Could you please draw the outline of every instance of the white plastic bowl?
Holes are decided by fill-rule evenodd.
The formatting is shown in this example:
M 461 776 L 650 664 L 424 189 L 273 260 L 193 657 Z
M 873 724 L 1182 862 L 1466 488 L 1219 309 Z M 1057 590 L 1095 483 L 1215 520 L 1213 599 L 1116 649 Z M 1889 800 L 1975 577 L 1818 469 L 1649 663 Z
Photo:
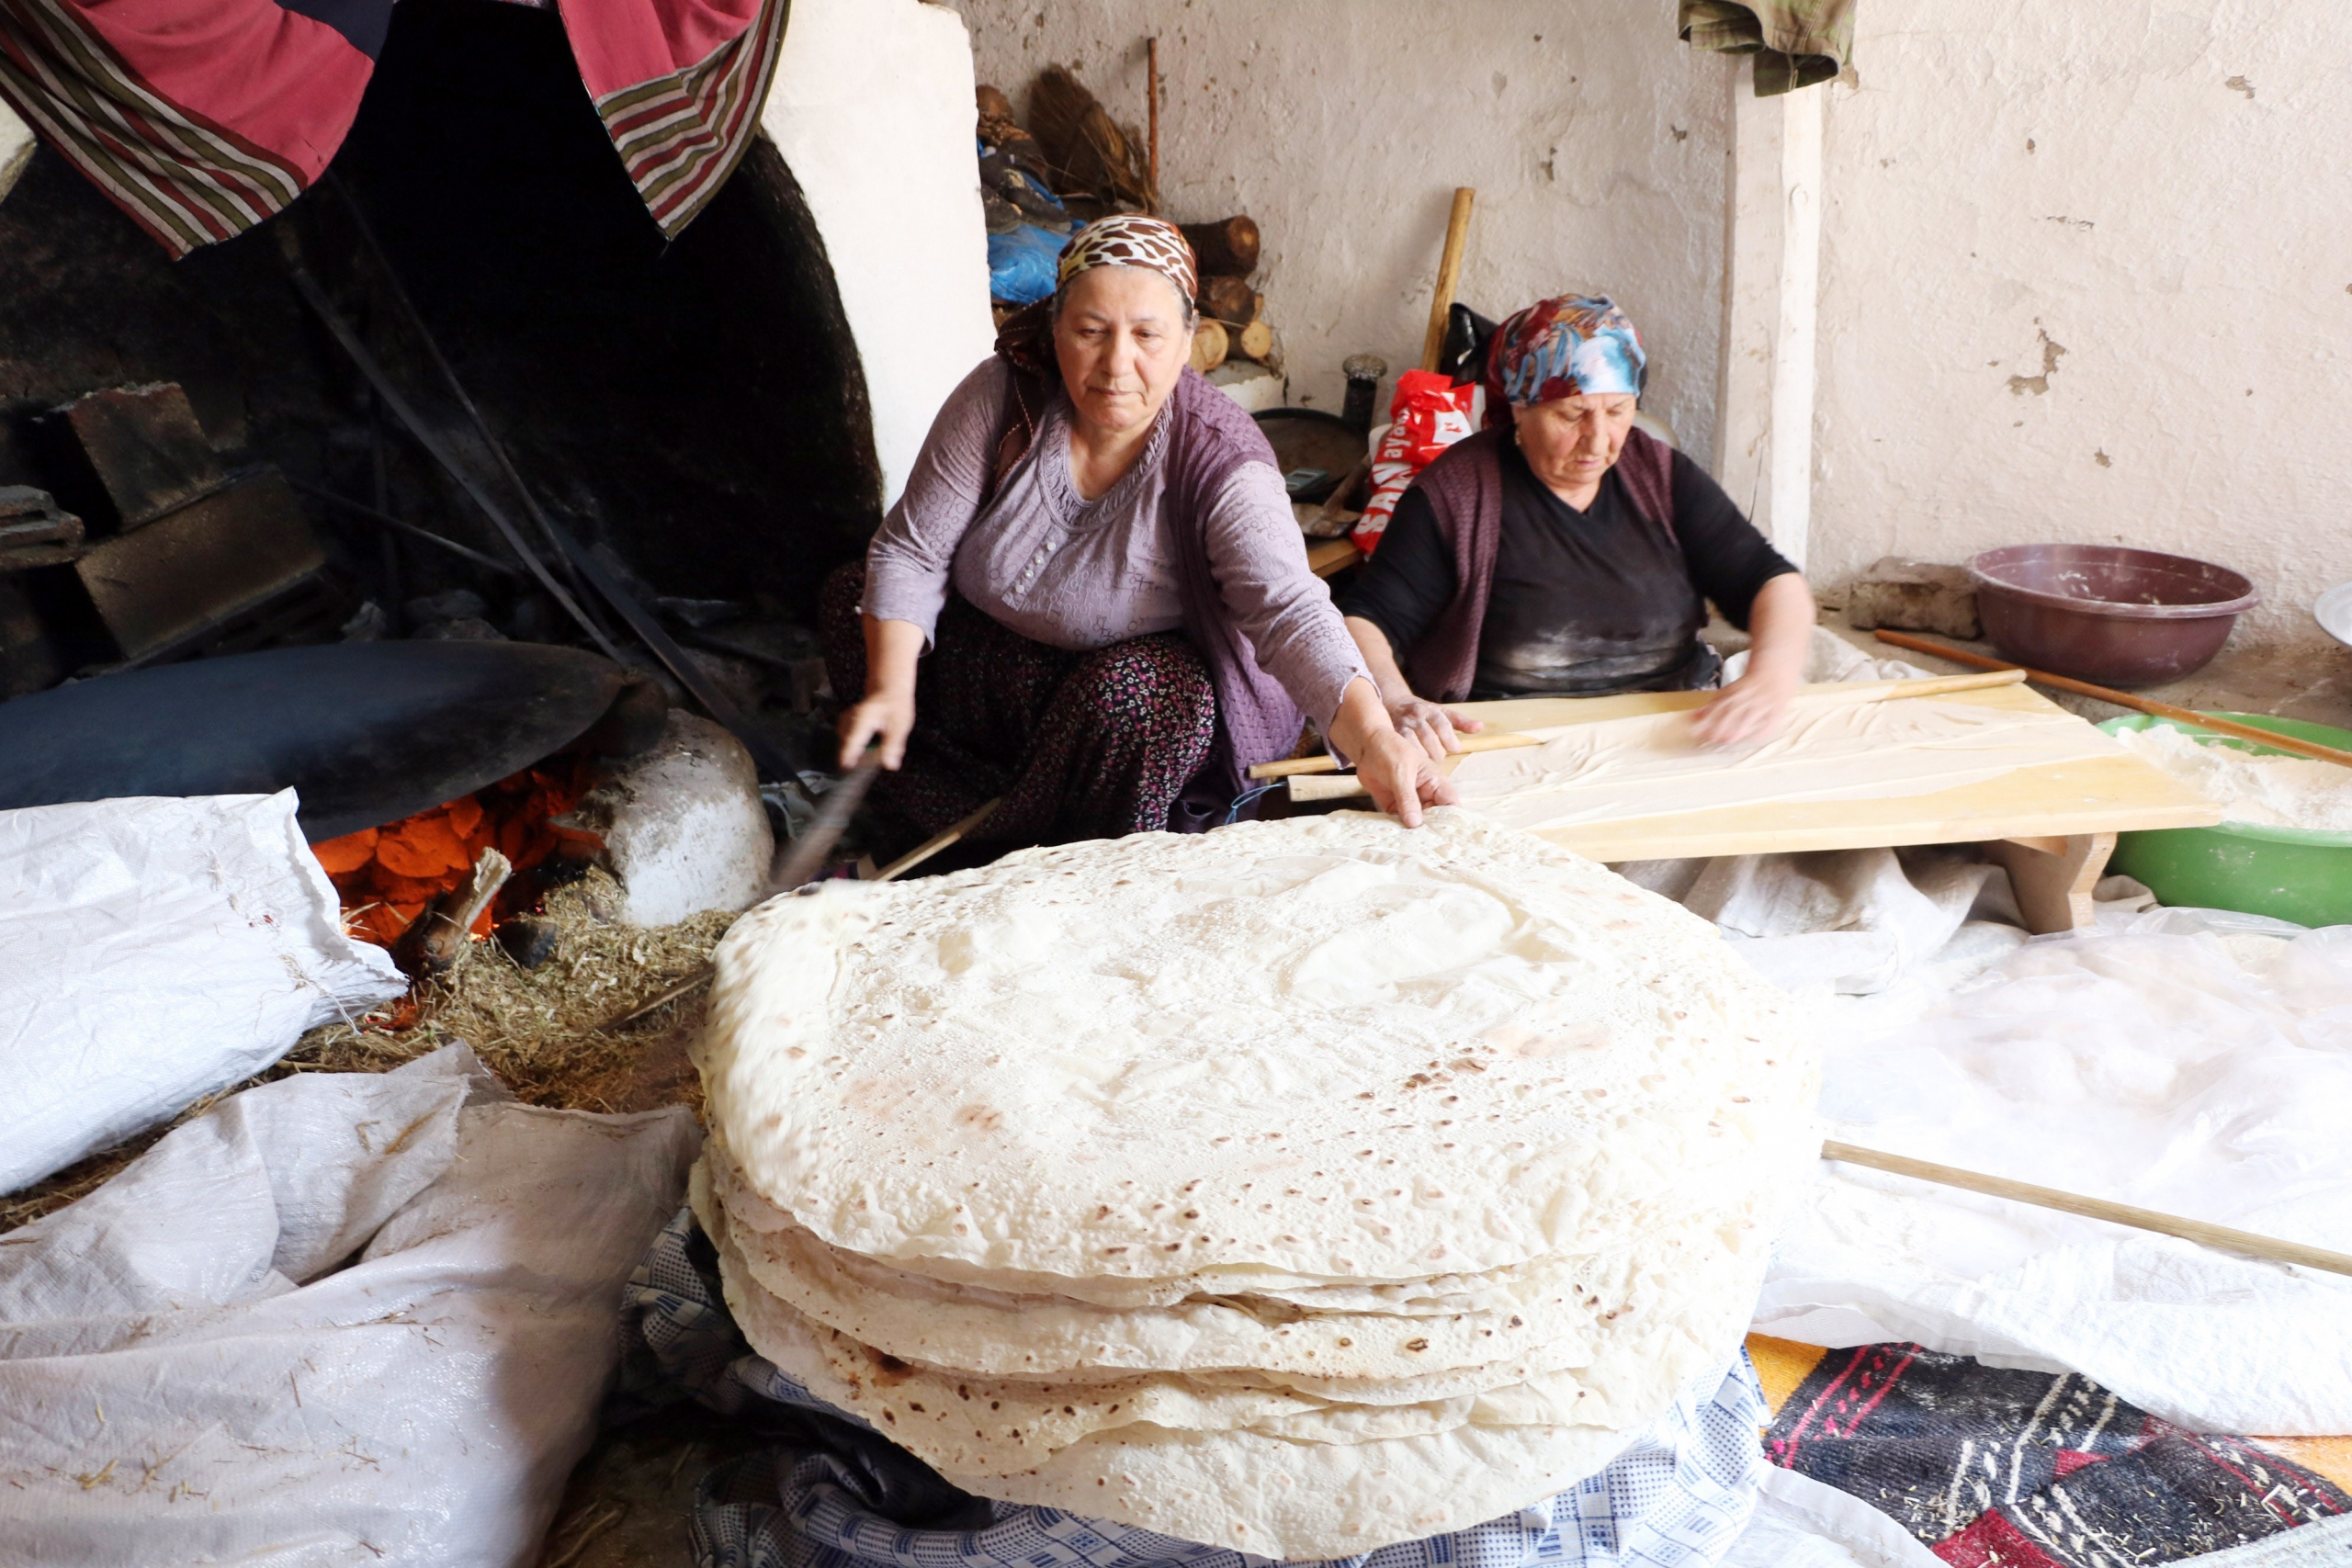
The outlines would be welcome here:
M 2314 616 L 2322 627 L 2339 643 L 2352 647 L 2352 581 L 2330 589 L 2320 595 L 2313 606 Z

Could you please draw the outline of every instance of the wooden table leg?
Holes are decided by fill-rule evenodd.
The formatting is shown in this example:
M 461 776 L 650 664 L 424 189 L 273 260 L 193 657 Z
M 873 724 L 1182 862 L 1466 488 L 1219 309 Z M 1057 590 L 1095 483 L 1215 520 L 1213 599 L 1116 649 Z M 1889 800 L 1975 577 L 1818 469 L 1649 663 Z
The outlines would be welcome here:
M 2118 835 L 2104 832 L 2057 837 L 1994 840 L 1984 845 L 1989 859 L 2007 870 L 2026 927 L 2035 934 L 2089 930 L 2093 924 L 2093 887 L 2103 875 Z

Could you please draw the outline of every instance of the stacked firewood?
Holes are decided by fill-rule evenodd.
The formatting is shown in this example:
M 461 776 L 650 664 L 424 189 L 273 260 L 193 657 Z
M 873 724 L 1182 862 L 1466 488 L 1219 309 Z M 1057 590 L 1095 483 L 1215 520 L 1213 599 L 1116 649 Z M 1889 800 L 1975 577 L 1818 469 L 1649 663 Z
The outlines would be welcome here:
M 1192 364 L 1204 374 L 1238 355 L 1280 370 L 1279 346 L 1265 315 L 1265 296 L 1252 288 L 1250 279 L 1259 262 L 1261 239 L 1257 224 L 1248 216 L 1238 215 L 1215 222 L 1181 225 L 1200 269 L 1198 313 Z
M 1146 139 L 1133 124 L 1121 126 L 1069 68 L 1051 64 L 1032 83 L 1027 127 L 1019 122 L 1009 96 L 992 85 L 977 89 L 983 194 L 991 233 L 1006 233 L 1027 222 L 1058 233 L 1061 221 L 1078 222 L 1116 212 L 1159 212 L 1159 195 Z M 1238 214 L 1217 221 L 1182 225 L 1198 263 L 1201 276 L 1192 366 L 1204 374 L 1237 357 L 1281 371 L 1280 342 L 1265 317 L 1265 297 L 1250 285 L 1260 259 L 1261 235 L 1254 220 Z M 1000 320 L 1008 313 L 1020 298 L 997 303 Z

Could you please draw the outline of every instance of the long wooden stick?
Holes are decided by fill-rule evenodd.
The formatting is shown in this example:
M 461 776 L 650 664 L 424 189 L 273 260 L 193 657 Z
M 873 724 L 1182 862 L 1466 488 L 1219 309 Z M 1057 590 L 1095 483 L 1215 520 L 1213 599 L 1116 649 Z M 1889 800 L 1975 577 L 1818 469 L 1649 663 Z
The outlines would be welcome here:
M 296 491 L 351 515 L 373 522 L 379 526 L 430 543 L 503 578 L 514 579 L 526 575 L 522 570 L 376 508 L 351 501 L 335 493 L 289 478 L 288 482 Z
M 1001 796 L 989 799 L 980 807 L 885 867 L 874 880 L 890 881 L 962 839 L 987 819 L 1001 802 Z M 692 975 L 632 1010 L 596 1027 L 598 1032 L 608 1032 L 624 1027 L 707 985 L 715 976 L 715 966 L 707 964 Z
M 1449 315 L 1458 283 L 1475 193 L 1472 187 L 1457 187 L 1454 192 L 1426 336 L 1421 368 L 1431 372 L 1439 368 Z
M 2015 665 L 1999 660 L 1882 628 L 1874 634 L 1881 642 L 1986 670 L 2023 670 L 2024 679 L 2211 732 L 2250 740 L 2307 758 L 2352 767 L 2352 752 L 2056 674 Z
M 992 798 L 972 812 L 883 868 L 873 880 L 878 882 L 890 881 L 956 843 L 981 825 L 1002 802 L 1001 796 Z
M 1824 1141 L 1822 1157 L 2168 1235 L 2248 1257 L 2352 1276 L 2352 1256 L 2216 1224 L 1833 1141 Z
M 2008 670 L 1982 675 L 1924 678 L 1813 688 L 1800 691 L 1799 700 L 1836 704 L 1855 704 L 1928 696 L 2019 683 L 2029 678 L 2024 671 Z M 1334 757 L 1327 756 L 1290 759 L 1253 765 L 1246 773 L 1254 781 L 1340 771 L 1340 764 Z M 1464 754 L 1521 748 L 1544 744 L 1546 739 L 1512 732 L 1482 732 L 1456 735 Z
M 1159 114 L 1160 81 L 1158 53 L 1158 39 L 1156 36 L 1147 39 L 1148 75 L 1148 171 L 1154 204 L 1159 203 Z
M 1246 771 L 1251 780 L 1280 779 L 1297 775 L 1338 772 L 1341 766 L 1338 759 L 1327 755 L 1288 759 L 1253 765 Z M 1456 735 L 1463 752 L 1480 752 L 1537 746 L 1545 743 L 1542 738 L 1510 732 L 1480 732 Z
M 715 967 L 706 964 L 694 974 L 667 988 L 650 999 L 628 1012 L 596 1026 L 596 1032 L 609 1032 L 622 1028 L 707 985 L 715 976 Z

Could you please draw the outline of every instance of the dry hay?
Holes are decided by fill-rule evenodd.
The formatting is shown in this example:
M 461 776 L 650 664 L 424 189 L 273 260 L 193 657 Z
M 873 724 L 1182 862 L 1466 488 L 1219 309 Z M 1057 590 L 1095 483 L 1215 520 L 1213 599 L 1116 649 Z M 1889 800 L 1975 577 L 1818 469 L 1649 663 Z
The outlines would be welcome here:
M 701 970 L 736 915 L 717 910 L 663 929 L 618 924 L 619 886 L 600 869 L 548 895 L 541 916 L 560 929 L 555 955 L 535 972 L 520 969 L 494 942 L 473 942 L 450 975 L 356 1020 L 313 1029 L 281 1061 L 256 1076 L 196 1103 L 171 1122 L 92 1156 L 0 1201 L 0 1234 L 64 1206 L 102 1184 L 172 1128 L 201 1115 L 220 1100 L 246 1088 L 300 1072 L 380 1072 L 461 1039 L 525 1101 L 551 1108 L 624 1112 L 683 1102 L 700 1111 L 700 1084 L 684 1057 L 684 1041 L 702 1021 L 704 993 L 692 992 L 624 1029 L 604 1033 L 600 1029 Z
M 1054 166 L 1059 195 L 1092 195 L 1117 209 L 1149 212 L 1158 209 L 1159 193 L 1152 184 L 1147 152 L 1134 126 L 1120 127 L 1098 100 L 1066 66 L 1048 65 L 1033 85 L 1030 96 L 1031 121 L 1035 139 Z

